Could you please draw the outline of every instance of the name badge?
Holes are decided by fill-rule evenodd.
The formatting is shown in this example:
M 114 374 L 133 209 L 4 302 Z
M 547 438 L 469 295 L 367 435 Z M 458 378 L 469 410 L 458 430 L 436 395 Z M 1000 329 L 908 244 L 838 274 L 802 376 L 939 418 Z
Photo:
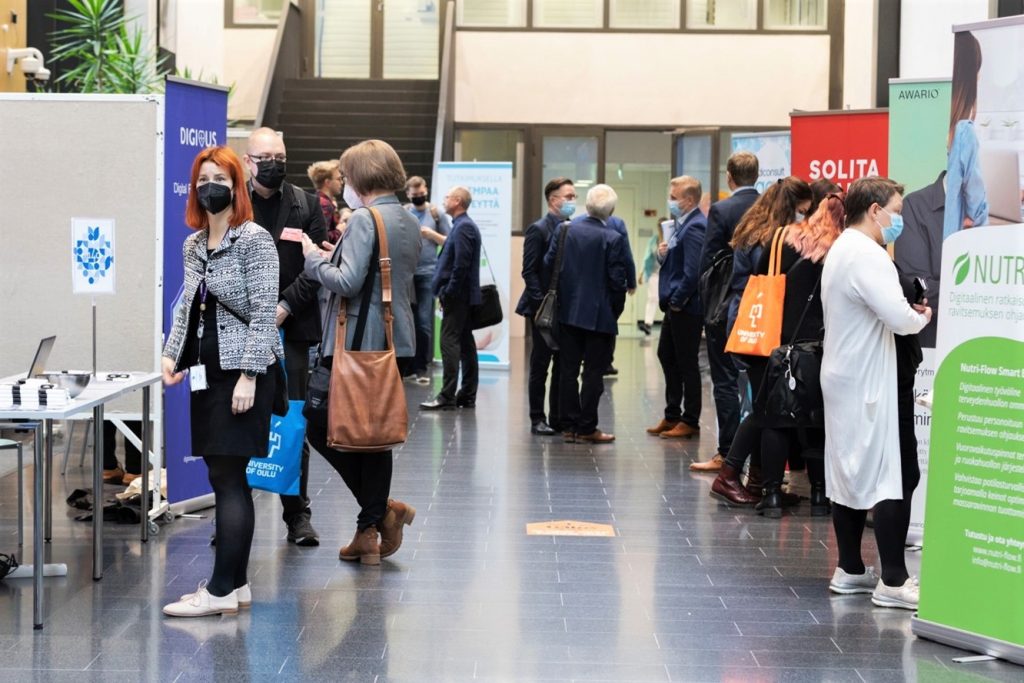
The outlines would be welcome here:
M 291 228 L 285 227 L 282 231 L 280 239 L 285 241 L 302 242 L 303 231 L 298 228 Z
M 199 364 L 189 368 L 189 372 L 190 388 L 192 392 L 206 390 L 208 387 L 205 365 Z

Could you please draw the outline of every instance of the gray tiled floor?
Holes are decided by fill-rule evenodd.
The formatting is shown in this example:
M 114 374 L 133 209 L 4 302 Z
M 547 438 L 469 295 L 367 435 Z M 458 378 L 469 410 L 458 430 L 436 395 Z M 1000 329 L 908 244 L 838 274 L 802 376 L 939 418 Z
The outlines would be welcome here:
M 178 519 L 143 548 L 133 527 L 108 526 L 104 581 L 91 582 L 89 526 L 72 521 L 59 501 L 72 489 L 87 484 L 90 474 L 73 466 L 56 484 L 57 512 L 48 560 L 69 563 L 71 577 L 47 580 L 48 612 L 45 631 L 33 633 L 29 582 L 0 582 L 0 681 L 367 681 L 852 681 L 1023 681 L 1024 669 L 1000 662 L 960 665 L 950 662 L 960 651 L 912 637 L 907 612 L 873 608 L 866 596 L 831 597 L 825 586 L 835 561 L 829 520 L 807 517 L 806 506 L 776 522 L 716 505 L 706 494 L 712 478 L 688 472 L 689 462 L 714 452 L 714 406 L 706 396 L 701 441 L 666 443 L 643 433 L 661 407 L 660 376 L 653 345 L 622 339 L 616 363 L 622 374 L 606 382 L 601 427 L 619 436 L 613 446 L 569 445 L 528 435 L 522 343 L 514 344 L 512 372 L 484 372 L 476 410 L 423 415 L 413 408 L 410 441 L 397 453 L 393 494 L 419 508 L 402 550 L 378 569 L 339 563 L 336 549 L 351 537 L 356 507 L 338 477 L 315 455 L 312 470 L 313 520 L 324 540 L 319 549 L 288 546 L 276 499 L 264 493 L 257 498 L 257 527 L 251 563 L 254 609 L 237 617 L 171 621 L 161 616 L 160 606 L 206 577 L 212 564 L 209 520 Z M 576 519 L 613 524 L 616 538 L 528 537 L 525 524 L 554 519 Z M 0 479 L 0 550 L 8 552 L 16 545 L 14 474 Z M 410 406 L 430 395 L 428 388 L 409 386 Z

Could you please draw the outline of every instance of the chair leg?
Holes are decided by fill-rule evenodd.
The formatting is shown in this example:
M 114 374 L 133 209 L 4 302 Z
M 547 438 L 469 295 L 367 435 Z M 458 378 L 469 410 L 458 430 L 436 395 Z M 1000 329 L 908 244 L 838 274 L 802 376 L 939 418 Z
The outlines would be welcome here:
M 86 431 L 81 450 L 79 466 L 80 469 L 84 467 L 85 458 L 89 440 L 90 433 L 94 431 L 88 427 L 93 423 L 91 417 L 86 423 Z
M 74 420 L 67 420 L 65 423 L 65 438 L 63 462 L 61 473 L 62 476 L 66 475 L 66 471 L 72 442 L 75 429 L 76 421 Z
M 19 443 L 16 448 L 17 449 L 18 483 L 18 543 L 19 547 L 23 547 L 24 535 L 24 525 L 23 486 L 24 482 L 23 461 L 23 446 Z

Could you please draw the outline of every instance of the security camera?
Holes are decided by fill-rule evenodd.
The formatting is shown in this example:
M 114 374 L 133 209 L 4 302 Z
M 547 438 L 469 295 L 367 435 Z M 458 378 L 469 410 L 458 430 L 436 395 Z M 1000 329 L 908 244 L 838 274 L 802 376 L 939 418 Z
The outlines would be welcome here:
M 12 73 L 16 62 L 20 62 L 23 73 L 27 76 L 31 76 L 40 81 L 47 81 L 51 75 L 49 70 L 44 67 L 44 58 L 41 52 L 37 48 L 27 47 L 29 48 L 7 49 L 6 70 L 8 74 Z
M 44 68 L 40 67 L 38 71 L 33 74 L 35 80 L 42 82 L 48 81 L 50 79 L 51 73 L 49 69 Z

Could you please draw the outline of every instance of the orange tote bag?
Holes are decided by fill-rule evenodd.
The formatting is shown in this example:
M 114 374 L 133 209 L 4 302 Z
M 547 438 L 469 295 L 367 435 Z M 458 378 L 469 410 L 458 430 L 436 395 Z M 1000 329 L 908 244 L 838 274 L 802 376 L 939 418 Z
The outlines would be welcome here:
M 766 357 L 770 356 L 773 350 L 780 345 L 786 277 L 781 271 L 783 240 L 786 228 L 779 228 L 772 239 L 768 275 L 751 275 L 742 296 L 736 320 L 724 350 L 732 353 Z

